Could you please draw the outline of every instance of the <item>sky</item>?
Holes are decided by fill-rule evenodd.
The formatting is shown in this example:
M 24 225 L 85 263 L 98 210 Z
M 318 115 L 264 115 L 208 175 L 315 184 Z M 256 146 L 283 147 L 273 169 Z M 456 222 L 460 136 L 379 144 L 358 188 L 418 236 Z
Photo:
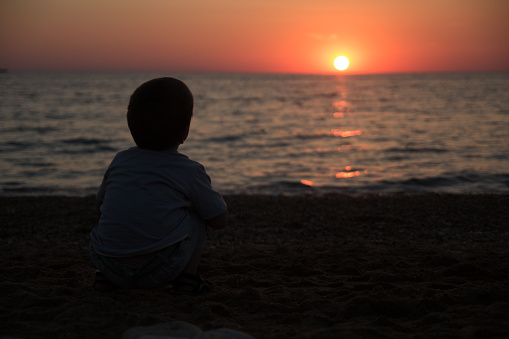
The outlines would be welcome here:
M 0 0 L 0 67 L 16 71 L 121 71 L 306 73 L 362 73 L 449 72 L 470 71 L 509 71 L 509 0 L 239 0 Z M 351 67 L 344 71 L 335 70 L 333 63 L 335 58 L 341 54 L 349 58 Z

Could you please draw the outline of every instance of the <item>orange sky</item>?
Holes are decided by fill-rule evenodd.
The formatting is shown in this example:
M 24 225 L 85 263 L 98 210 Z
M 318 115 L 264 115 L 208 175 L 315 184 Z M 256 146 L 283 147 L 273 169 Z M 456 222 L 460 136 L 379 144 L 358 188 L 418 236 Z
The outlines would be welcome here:
M 103 71 L 177 71 L 319 73 L 339 72 L 333 68 L 334 57 L 345 54 L 350 60 L 349 73 L 425 72 L 430 71 L 509 71 L 509 1 L 501 0 L 241 0 L 0 0 L 0 66 L 12 70 Z

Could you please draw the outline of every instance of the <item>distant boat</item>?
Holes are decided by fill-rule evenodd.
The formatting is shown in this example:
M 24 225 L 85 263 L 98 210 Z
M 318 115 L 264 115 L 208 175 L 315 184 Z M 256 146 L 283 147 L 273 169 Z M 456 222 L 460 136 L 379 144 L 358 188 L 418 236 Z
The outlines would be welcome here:
M 7 69 L 5 68 L 0 68 L 0 73 L 7 73 Z

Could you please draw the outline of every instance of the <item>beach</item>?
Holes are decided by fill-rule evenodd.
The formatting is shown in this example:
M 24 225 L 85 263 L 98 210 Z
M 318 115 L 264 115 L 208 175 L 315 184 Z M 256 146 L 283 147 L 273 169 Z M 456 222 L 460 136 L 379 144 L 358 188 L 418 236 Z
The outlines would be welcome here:
M 92 286 L 95 272 L 88 255 L 89 232 L 97 222 L 93 197 L 64 197 L 52 196 L 0 197 L 1 276 L 0 335 L 22 338 L 119 338 L 130 328 L 183 320 L 204 330 L 227 328 L 246 333 L 256 338 L 498 338 L 509 337 L 509 195 L 470 194 L 434 194 L 412 195 L 394 195 L 357 197 L 335 196 L 271 196 L 225 195 L 230 214 L 228 229 L 209 231 L 200 268 L 200 274 L 214 284 L 213 292 L 195 297 L 173 296 L 170 287 L 152 291 L 126 290 L 107 293 L 95 292 Z

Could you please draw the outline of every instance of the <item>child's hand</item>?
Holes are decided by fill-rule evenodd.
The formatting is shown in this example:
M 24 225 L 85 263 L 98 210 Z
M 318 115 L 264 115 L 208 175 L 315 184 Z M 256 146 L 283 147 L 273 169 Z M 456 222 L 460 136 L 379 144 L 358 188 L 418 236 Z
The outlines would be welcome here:
M 206 219 L 206 223 L 207 227 L 210 227 L 214 229 L 223 229 L 227 226 L 228 222 L 228 213 L 226 210 L 226 212 L 220 215 L 207 220 Z

